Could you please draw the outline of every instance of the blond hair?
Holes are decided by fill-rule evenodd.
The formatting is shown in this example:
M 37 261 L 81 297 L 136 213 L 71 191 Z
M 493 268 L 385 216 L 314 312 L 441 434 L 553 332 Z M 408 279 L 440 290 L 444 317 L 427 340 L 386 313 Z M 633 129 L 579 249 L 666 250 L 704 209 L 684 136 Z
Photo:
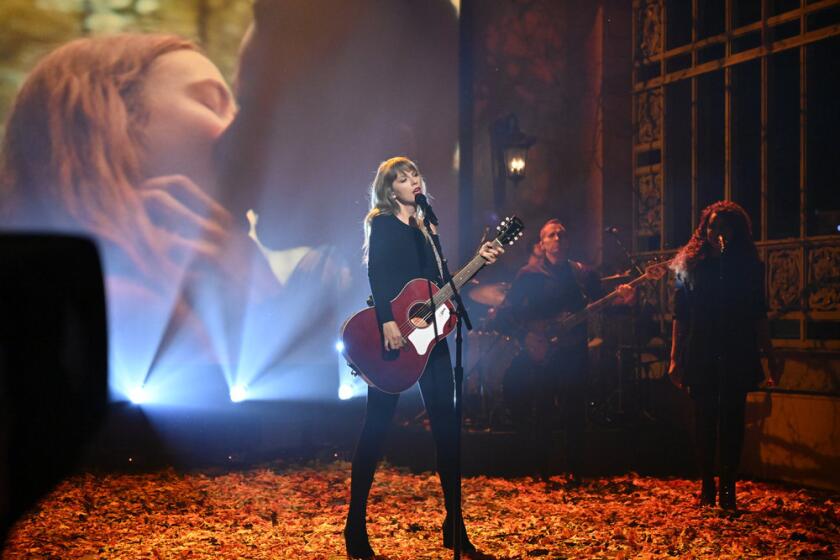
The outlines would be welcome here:
M 364 221 L 364 241 L 363 246 L 364 262 L 368 261 L 369 242 L 372 220 L 379 215 L 395 215 L 399 210 L 399 206 L 394 196 L 393 183 L 398 176 L 400 172 L 415 172 L 420 176 L 422 192 L 426 194 L 426 186 L 418 167 L 413 161 L 403 156 L 397 156 L 384 161 L 378 166 L 377 172 L 369 190 L 370 207 Z M 417 226 L 428 239 L 428 234 L 422 220 L 422 212 L 418 207 L 415 221 Z

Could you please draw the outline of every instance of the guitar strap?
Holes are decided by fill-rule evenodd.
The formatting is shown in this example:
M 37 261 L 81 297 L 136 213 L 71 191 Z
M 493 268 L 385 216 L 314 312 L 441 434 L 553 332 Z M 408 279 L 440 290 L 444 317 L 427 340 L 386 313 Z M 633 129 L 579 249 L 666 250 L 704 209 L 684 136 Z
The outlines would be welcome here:
M 435 244 L 431 236 L 436 234 L 432 234 L 430 231 L 427 237 L 427 241 L 431 246 L 432 251 L 434 255 L 438 271 L 440 276 L 441 282 L 445 282 L 444 274 L 442 264 L 442 258 L 439 253 Z
M 437 248 L 437 245 L 433 237 L 437 235 L 429 231 L 422 230 L 427 241 L 430 245 L 435 258 L 436 263 L 442 284 L 447 281 L 444 275 L 442 259 Z M 437 322 L 437 313 L 433 311 L 432 314 L 432 322 L 434 329 L 434 335 L 436 339 L 440 331 Z M 437 303 L 433 306 L 437 309 Z

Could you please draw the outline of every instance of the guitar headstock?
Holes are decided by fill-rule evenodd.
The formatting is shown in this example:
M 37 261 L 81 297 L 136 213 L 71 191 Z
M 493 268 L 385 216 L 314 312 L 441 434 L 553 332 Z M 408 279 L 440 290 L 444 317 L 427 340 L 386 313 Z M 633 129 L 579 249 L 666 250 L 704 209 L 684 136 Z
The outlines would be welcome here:
M 501 223 L 497 227 L 497 232 L 494 240 L 498 242 L 502 245 L 511 245 L 522 236 L 522 233 L 524 229 L 524 224 L 521 219 L 514 215 L 513 216 L 504 218 Z

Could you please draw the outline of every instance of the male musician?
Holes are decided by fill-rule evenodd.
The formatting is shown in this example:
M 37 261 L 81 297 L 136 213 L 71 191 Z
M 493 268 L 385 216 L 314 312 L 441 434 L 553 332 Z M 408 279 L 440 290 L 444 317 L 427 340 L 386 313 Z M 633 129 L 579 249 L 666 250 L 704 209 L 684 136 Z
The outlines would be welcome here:
M 565 314 L 579 312 L 589 303 L 604 296 L 598 275 L 583 264 L 569 259 L 566 229 L 558 219 L 550 219 L 543 225 L 535 252 L 528 264 L 520 269 L 499 313 L 500 328 L 516 333 L 522 343 L 522 350 L 504 377 L 504 394 L 517 428 L 527 435 L 532 446 L 537 472 L 544 480 L 548 480 L 553 423 L 558 405 L 565 429 L 563 450 L 569 473 L 569 485 L 579 485 L 583 446 L 588 358 L 586 320 L 564 333 L 553 327 L 554 321 Z M 624 284 L 619 289 L 620 300 L 627 301 L 632 297 L 633 289 Z

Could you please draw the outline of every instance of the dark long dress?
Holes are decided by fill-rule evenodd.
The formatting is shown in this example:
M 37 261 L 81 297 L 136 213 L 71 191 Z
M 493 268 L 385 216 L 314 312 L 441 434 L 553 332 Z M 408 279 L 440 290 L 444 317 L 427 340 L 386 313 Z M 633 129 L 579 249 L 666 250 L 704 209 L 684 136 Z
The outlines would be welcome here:
M 740 460 L 744 431 L 744 416 L 746 393 L 754 389 L 763 378 L 758 345 L 757 323 L 767 315 L 763 287 L 763 267 L 759 261 L 726 254 L 721 257 L 708 257 L 698 262 L 692 270 L 677 275 L 675 302 L 675 317 L 686 331 L 685 345 L 681 354 L 683 379 L 695 404 L 696 442 L 702 478 L 706 481 L 714 477 L 715 448 L 720 441 L 720 473 L 722 479 L 734 480 Z

